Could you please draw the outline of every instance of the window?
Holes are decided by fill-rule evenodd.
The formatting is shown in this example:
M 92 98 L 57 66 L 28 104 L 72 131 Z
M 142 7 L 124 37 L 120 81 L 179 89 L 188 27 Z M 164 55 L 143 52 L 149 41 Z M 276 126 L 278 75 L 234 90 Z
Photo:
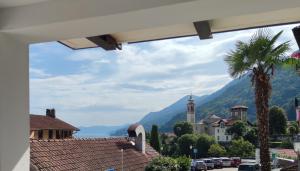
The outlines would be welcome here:
M 63 131 L 63 138 L 67 138 L 67 131 Z
M 217 129 L 218 134 L 219 133 L 219 129 Z
M 219 138 L 221 137 L 217 136 L 217 140 L 221 139 Z
M 60 130 L 56 130 L 56 139 L 60 139 L 61 138 L 60 135 Z
M 51 139 L 53 139 L 53 130 L 49 130 L 48 134 L 48 138 Z
M 226 140 L 228 141 L 228 136 L 226 136 Z
M 223 127 L 224 129 L 224 122 L 222 122 L 220 124 L 222 129 Z
M 43 130 L 38 130 L 38 139 L 43 139 Z

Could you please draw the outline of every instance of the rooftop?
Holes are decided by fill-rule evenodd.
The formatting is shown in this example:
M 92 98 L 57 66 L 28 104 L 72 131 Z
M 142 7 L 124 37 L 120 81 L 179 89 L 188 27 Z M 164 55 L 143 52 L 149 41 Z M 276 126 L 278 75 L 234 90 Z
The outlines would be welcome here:
M 248 107 L 246 106 L 241 105 L 237 105 L 235 106 L 234 106 L 230 109 L 234 109 L 241 108 L 248 109 Z
M 36 130 L 51 129 L 64 130 L 68 130 L 79 131 L 79 129 L 57 118 L 53 118 L 48 116 L 39 115 L 35 115 L 31 114 L 30 117 L 30 130 Z
M 30 140 L 30 154 L 31 167 L 37 170 L 103 170 L 113 168 L 121 171 L 122 155 L 121 149 L 123 149 L 123 166 L 124 170 L 129 170 L 142 171 L 151 159 L 159 155 L 153 148 L 146 144 L 146 150 L 145 154 L 137 150 L 128 137 L 119 137 L 117 138 L 107 138 L 85 139 L 52 140 Z

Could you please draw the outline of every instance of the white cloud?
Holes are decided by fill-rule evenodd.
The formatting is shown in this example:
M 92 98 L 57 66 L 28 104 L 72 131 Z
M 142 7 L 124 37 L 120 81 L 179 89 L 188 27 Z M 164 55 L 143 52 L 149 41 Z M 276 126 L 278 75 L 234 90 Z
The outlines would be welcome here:
M 183 96 L 192 92 L 197 95 L 210 94 L 228 83 L 231 79 L 227 73 L 227 67 L 223 60 L 223 58 L 226 54 L 234 45 L 237 40 L 247 40 L 255 30 L 221 34 L 214 35 L 214 39 L 201 41 L 197 37 L 166 40 L 140 44 L 128 45 L 124 45 L 123 50 L 119 51 L 108 52 L 100 49 L 83 50 L 74 52 L 63 57 L 67 62 L 81 64 L 76 72 L 66 75 L 53 75 L 32 67 L 30 71 L 32 77 L 30 81 L 31 87 L 31 111 L 35 113 L 42 113 L 46 107 L 55 107 L 60 117 L 78 126 L 84 125 L 119 124 L 134 122 L 140 119 L 149 112 L 158 110 L 174 102 Z M 291 38 L 290 33 L 286 33 L 284 38 Z M 35 57 L 37 52 L 32 52 Z M 50 51 L 47 47 L 45 51 Z
M 32 68 L 29 69 L 29 70 L 31 77 L 47 77 L 51 76 L 51 74 L 45 73 L 46 72 L 40 69 Z

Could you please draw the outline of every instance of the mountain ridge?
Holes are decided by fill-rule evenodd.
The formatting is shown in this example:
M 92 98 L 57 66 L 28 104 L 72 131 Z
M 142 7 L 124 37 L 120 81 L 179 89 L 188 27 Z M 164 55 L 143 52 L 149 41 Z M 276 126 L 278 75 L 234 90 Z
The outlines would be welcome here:
M 248 120 L 255 121 L 256 117 L 254 98 L 254 93 L 249 74 L 246 75 L 238 79 L 233 80 L 220 89 L 210 95 L 198 96 L 193 95 L 196 105 L 196 121 L 198 121 L 202 118 L 212 113 L 222 117 L 228 117 L 230 108 L 235 105 L 245 105 L 249 107 L 248 112 Z M 295 119 L 294 108 L 294 96 L 300 96 L 300 78 L 294 70 L 280 68 L 276 70 L 275 75 L 272 80 L 272 94 L 270 100 L 270 107 L 273 105 L 277 105 L 285 109 L 287 113 L 287 118 L 291 120 Z M 161 132 L 171 132 L 174 124 L 179 121 L 186 121 L 186 106 L 188 95 L 183 97 L 174 103 L 157 112 L 150 112 L 138 122 L 145 127 L 146 131 L 150 131 L 152 124 L 157 124 Z M 123 131 L 118 130 L 112 135 L 120 135 L 120 132 L 126 135 L 126 131 L 123 128 Z

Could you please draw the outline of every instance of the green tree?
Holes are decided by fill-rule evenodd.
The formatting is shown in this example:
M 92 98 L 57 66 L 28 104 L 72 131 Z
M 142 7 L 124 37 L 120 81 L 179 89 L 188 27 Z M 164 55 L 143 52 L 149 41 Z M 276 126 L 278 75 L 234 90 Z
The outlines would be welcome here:
M 191 165 L 191 159 L 185 156 L 181 156 L 177 158 L 176 159 L 179 169 L 177 170 L 182 171 L 190 171 Z
M 155 158 L 146 166 L 145 171 L 178 171 L 179 167 L 176 160 L 172 158 L 168 157 L 160 157 L 162 156 Z
M 178 145 L 180 153 L 180 154 L 188 156 L 191 156 L 192 154 L 192 149 L 189 147 L 195 147 L 196 142 L 198 137 L 196 136 L 198 135 L 192 134 L 185 134 L 181 136 L 178 140 Z
M 280 146 L 281 148 L 290 149 L 294 149 L 293 143 L 291 139 L 289 139 L 282 141 L 282 142 Z
M 161 137 L 162 147 L 162 149 L 161 154 L 165 156 L 175 156 L 179 155 L 179 150 L 177 142 L 177 137 L 175 136 L 171 136 L 163 133 L 160 137 Z
M 245 134 L 247 130 L 247 126 L 245 122 L 239 121 L 238 121 L 234 123 L 231 127 L 227 129 L 227 132 L 232 135 L 233 135 L 234 138 L 239 138 L 243 136 L 245 135 L 243 134 Z
M 152 125 L 151 134 L 150 140 L 150 144 L 156 151 L 160 152 L 161 148 L 160 140 L 158 130 L 158 126 L 156 125 Z
M 256 127 L 254 127 L 249 129 L 248 130 L 246 134 L 245 134 L 243 138 L 244 138 L 244 140 L 248 141 L 254 145 L 257 146 L 258 144 L 258 134 L 257 136 L 258 131 Z
M 296 121 L 292 121 L 290 124 L 289 129 L 288 127 L 289 134 L 293 136 L 294 135 L 298 134 L 299 133 L 299 129 L 298 125 Z
M 212 157 L 220 157 L 225 155 L 226 153 L 226 149 L 222 146 L 219 144 L 212 144 L 209 149 L 208 152 L 208 154 Z
M 246 141 L 242 138 L 235 140 L 233 140 L 231 145 L 230 146 L 228 151 L 231 157 L 232 156 L 236 156 L 249 158 L 250 157 L 254 157 L 255 153 L 255 146 L 248 141 Z
M 192 124 L 188 122 L 182 121 L 183 122 L 178 122 L 174 125 L 173 130 L 175 134 L 179 137 L 185 134 L 192 134 L 193 132 L 193 128 Z
M 259 138 L 260 150 L 260 156 L 262 167 L 262 171 L 270 171 L 271 169 L 270 163 L 269 140 L 269 118 L 268 114 L 269 110 L 269 100 L 271 93 L 271 79 L 274 72 L 275 67 L 281 64 L 287 63 L 291 64 L 292 62 L 296 63 L 300 63 L 300 62 L 295 59 L 288 58 L 286 55 L 290 48 L 289 42 L 277 43 L 278 39 L 282 33 L 282 31 L 273 36 L 266 30 L 261 29 L 252 36 L 249 42 L 245 42 L 239 41 L 236 44 L 236 49 L 231 51 L 227 56 L 225 60 L 228 64 L 230 73 L 232 77 L 237 78 L 248 74 L 251 76 L 252 84 L 254 85 L 255 95 L 256 112 L 258 121 Z
M 198 152 L 197 156 L 200 157 L 204 157 L 208 156 L 208 150 L 212 144 L 215 144 L 216 142 L 214 138 L 215 137 L 210 136 L 206 134 L 199 134 L 196 143 L 196 148 Z
M 274 106 L 270 108 L 269 115 L 269 130 L 271 135 L 281 134 L 285 134 L 286 133 L 287 125 L 287 120 L 285 110 L 277 106 Z

